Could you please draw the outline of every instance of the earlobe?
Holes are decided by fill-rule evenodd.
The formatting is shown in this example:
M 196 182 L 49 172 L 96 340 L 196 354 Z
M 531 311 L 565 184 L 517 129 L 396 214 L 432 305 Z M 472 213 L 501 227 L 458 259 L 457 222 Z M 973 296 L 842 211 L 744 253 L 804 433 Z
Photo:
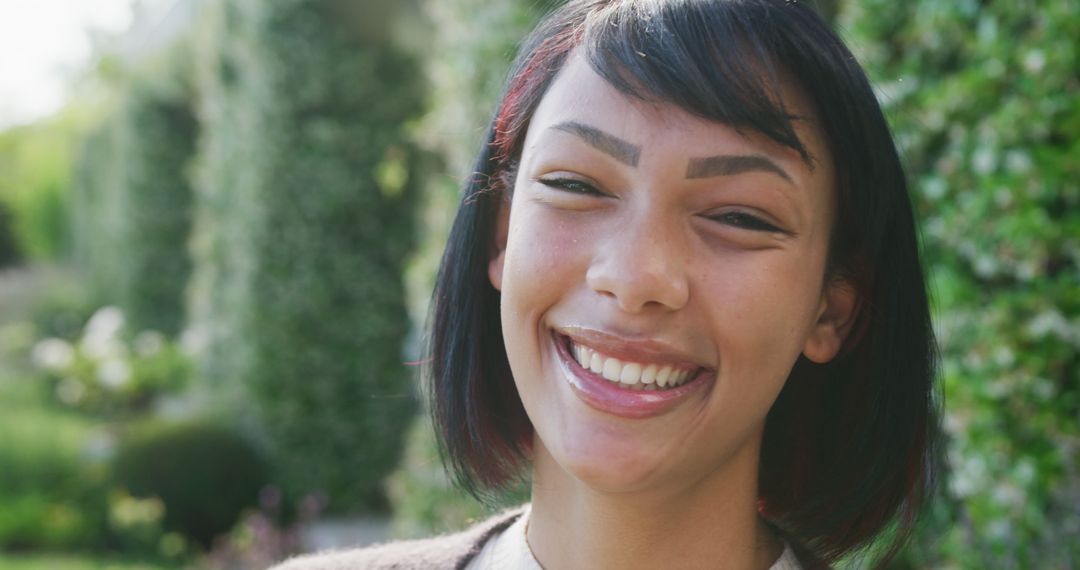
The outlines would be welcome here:
M 508 237 L 509 219 L 509 206 L 504 200 L 500 205 L 496 220 L 492 246 L 489 256 L 488 273 L 489 280 L 494 288 L 498 291 L 502 291 L 502 282 L 504 262 Z
M 829 362 L 839 353 L 845 342 L 859 313 L 860 299 L 857 291 L 847 280 L 835 279 L 828 284 L 823 292 L 817 320 L 814 325 L 804 347 L 803 354 L 811 361 L 821 364 Z

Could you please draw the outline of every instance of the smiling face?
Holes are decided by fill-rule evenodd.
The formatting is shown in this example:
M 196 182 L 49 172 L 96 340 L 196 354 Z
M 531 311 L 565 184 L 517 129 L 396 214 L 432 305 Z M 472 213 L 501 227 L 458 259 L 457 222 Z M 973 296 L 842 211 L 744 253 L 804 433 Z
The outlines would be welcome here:
M 508 217 L 501 221 L 496 254 L 488 268 L 492 284 L 501 291 L 501 319 L 508 358 L 521 399 L 535 430 L 535 469 L 559 470 L 597 490 L 620 491 L 683 487 L 730 472 L 730 465 L 755 466 L 765 417 L 800 353 L 820 363 L 832 359 L 840 345 L 855 301 L 849 289 L 826 279 L 825 270 L 834 199 L 831 159 L 809 109 L 791 89 L 784 93 L 787 105 L 801 118 L 796 131 L 815 160 L 813 168 L 794 150 L 757 135 L 695 117 L 674 106 L 627 98 L 597 75 L 578 53 L 571 57 L 538 106 L 527 130 Z

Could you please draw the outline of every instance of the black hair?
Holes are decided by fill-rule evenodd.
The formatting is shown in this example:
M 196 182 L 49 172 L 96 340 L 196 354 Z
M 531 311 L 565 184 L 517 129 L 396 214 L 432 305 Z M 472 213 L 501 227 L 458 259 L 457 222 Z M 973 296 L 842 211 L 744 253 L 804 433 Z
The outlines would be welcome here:
M 523 43 L 461 202 L 442 262 L 433 299 L 428 354 L 433 416 L 446 462 L 461 486 L 479 497 L 514 480 L 526 466 L 533 433 L 512 379 L 500 326 L 499 295 L 487 278 L 499 208 L 508 193 L 531 115 L 573 49 L 583 48 L 590 66 L 620 91 L 632 97 L 675 105 L 691 113 L 745 132 L 757 132 L 815 161 L 794 131 L 794 117 L 782 99 L 781 79 L 807 97 L 828 145 L 836 176 L 836 220 L 832 231 L 826 278 L 844 278 L 859 293 L 858 318 L 839 355 L 828 364 L 815 364 L 801 356 L 767 418 L 761 454 L 759 493 L 762 516 L 821 562 L 830 562 L 870 546 L 876 537 L 891 529 L 894 539 L 880 558 L 888 560 L 903 543 L 933 482 L 937 461 L 937 415 L 933 384 L 937 359 L 915 225 L 902 167 L 892 136 L 865 74 L 841 40 L 810 7 L 792 0 L 577 0 L 550 14 Z

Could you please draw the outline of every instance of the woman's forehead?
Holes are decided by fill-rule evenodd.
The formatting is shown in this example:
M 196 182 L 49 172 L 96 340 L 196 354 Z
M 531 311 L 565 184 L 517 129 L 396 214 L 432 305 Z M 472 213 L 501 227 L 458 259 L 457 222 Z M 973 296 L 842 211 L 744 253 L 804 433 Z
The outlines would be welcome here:
M 733 141 L 756 148 L 763 154 L 776 157 L 790 168 L 813 170 L 816 164 L 828 161 L 828 149 L 810 107 L 800 92 L 783 86 L 788 105 L 799 118 L 793 121 L 795 131 L 814 162 L 808 164 L 798 150 L 782 144 L 748 127 L 736 127 L 713 119 L 701 117 L 673 103 L 654 98 L 648 99 L 624 93 L 598 74 L 579 50 L 572 54 L 541 100 L 530 122 L 524 145 L 526 152 L 547 140 L 552 140 L 550 131 L 559 131 L 576 135 L 585 142 L 627 162 L 657 146 L 684 146 L 688 156 L 708 156 L 713 151 L 721 151 Z M 736 133 L 736 137 L 716 135 L 717 133 Z

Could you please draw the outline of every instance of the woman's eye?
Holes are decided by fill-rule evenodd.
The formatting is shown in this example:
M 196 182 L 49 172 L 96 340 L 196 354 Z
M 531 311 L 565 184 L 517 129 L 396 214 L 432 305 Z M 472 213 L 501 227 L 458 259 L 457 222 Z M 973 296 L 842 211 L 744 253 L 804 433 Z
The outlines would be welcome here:
M 546 186 L 556 189 L 575 194 L 588 195 L 600 195 L 601 193 L 593 186 L 580 180 L 567 178 L 544 178 L 536 180 Z
M 784 232 L 780 228 L 754 215 L 745 212 L 733 211 L 710 216 L 711 219 L 724 224 L 735 227 L 754 231 L 771 232 Z

